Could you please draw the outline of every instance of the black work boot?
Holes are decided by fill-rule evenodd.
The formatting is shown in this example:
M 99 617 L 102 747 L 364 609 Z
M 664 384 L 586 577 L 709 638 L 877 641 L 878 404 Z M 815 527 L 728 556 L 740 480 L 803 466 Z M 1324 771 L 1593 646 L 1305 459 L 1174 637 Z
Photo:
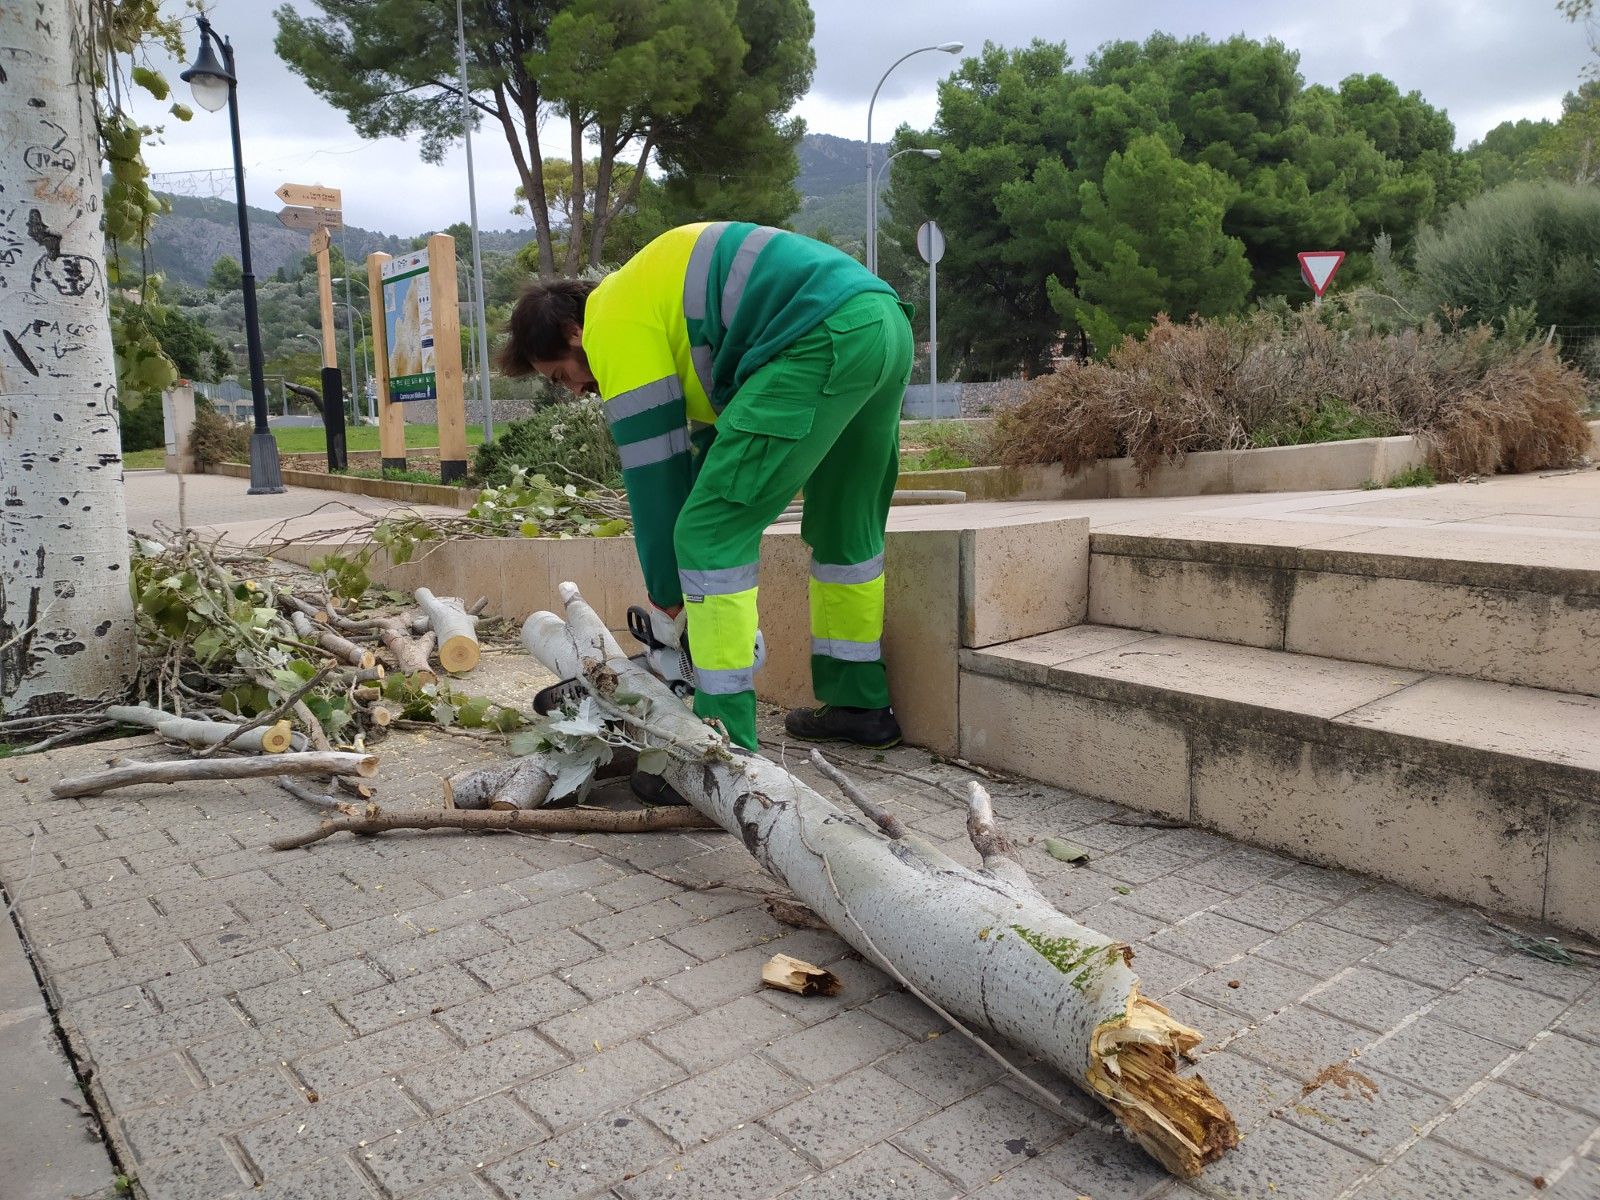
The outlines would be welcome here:
M 630 788 L 634 795 L 645 805 L 662 807 L 673 806 L 688 806 L 688 802 L 668 783 L 662 775 L 635 770 L 630 777 Z
M 898 745 L 902 739 L 902 732 L 891 708 L 868 709 L 842 706 L 823 705 L 817 708 L 792 710 L 786 715 L 785 726 L 790 735 L 806 741 L 843 741 L 874 749 L 885 749 Z

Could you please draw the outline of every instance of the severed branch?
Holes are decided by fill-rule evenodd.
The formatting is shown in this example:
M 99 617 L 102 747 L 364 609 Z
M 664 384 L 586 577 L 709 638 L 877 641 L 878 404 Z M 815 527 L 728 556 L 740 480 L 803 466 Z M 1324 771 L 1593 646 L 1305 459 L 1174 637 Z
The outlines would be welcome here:
M 478 831 L 557 832 L 640 832 L 715 829 L 717 823 L 692 808 L 673 807 L 628 811 L 584 809 L 505 811 L 426 810 L 389 812 L 378 810 L 372 817 L 346 817 L 324 820 L 316 829 L 270 843 L 275 851 L 304 847 L 340 832 L 369 834 L 398 829 L 461 829 Z
M 810 756 L 811 763 L 890 838 L 898 840 L 905 837 L 907 830 L 899 818 L 866 796 L 857 785 L 824 757 L 819 750 L 812 749 Z
M 393 657 L 400 672 L 425 684 L 437 681 L 437 674 L 429 667 L 429 657 L 432 652 L 436 636 L 431 630 L 415 640 L 410 636 L 409 629 L 400 619 L 377 622 L 380 640 Z
M 154 729 L 164 738 L 208 751 L 226 745 L 243 752 L 274 754 L 304 749 L 307 743 L 305 737 L 292 734 L 288 722 L 278 721 L 265 728 L 242 726 L 236 723 L 185 718 L 143 705 L 111 705 L 104 712 L 112 721 Z
M 969 809 L 966 824 L 969 839 L 981 857 L 984 869 L 1016 886 L 1033 890 L 1034 886 L 1021 863 L 1014 845 L 996 823 L 989 794 L 977 780 L 968 782 Z
M 375 756 L 352 753 L 311 751 L 250 758 L 205 760 L 197 758 L 171 761 L 129 763 L 96 773 L 61 780 L 51 788 L 53 796 L 64 798 L 93 796 L 118 788 L 147 783 L 170 783 L 186 781 L 266 777 L 283 774 L 316 774 L 357 775 L 369 778 L 376 774 L 378 761 Z
M 332 654 L 343 662 L 360 669 L 367 669 L 374 666 L 376 659 L 373 651 L 349 640 L 326 626 L 317 626 L 303 610 L 297 608 L 289 614 L 297 636 L 306 642 L 313 643 Z

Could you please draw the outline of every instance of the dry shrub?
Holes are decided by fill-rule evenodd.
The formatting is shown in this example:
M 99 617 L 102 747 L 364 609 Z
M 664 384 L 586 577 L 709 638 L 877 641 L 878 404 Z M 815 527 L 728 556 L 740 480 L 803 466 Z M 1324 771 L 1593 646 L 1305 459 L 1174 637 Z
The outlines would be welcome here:
M 202 473 L 210 471 L 220 462 L 248 461 L 250 433 L 247 427 L 236 423 L 219 414 L 208 406 L 203 408 L 197 406 L 190 434 L 190 452 L 194 459 L 196 469 Z
M 1203 320 L 1177 325 L 1162 317 L 1143 339 L 1125 341 L 1102 363 L 1068 363 L 1058 372 L 1031 382 L 1024 402 L 999 418 L 998 453 L 1007 465 L 1059 461 L 1070 474 L 1101 458 L 1130 456 L 1142 477 L 1190 452 L 1297 444 L 1412 432 L 1425 440 L 1433 467 L 1442 478 L 1566 465 L 1589 446 L 1584 379 L 1548 346 L 1496 335 L 1485 326 L 1462 331 L 1431 325 L 1391 334 L 1338 326 L 1339 318 L 1304 310 L 1283 319 L 1261 311 L 1239 319 Z

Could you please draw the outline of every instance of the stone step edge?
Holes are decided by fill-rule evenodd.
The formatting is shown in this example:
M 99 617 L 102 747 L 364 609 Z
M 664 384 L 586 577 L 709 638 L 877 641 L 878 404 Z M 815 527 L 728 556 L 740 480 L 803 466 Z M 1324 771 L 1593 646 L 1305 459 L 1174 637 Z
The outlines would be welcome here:
M 1439 769 L 1489 771 L 1512 786 L 1552 790 L 1600 801 L 1600 770 L 1553 762 L 1503 750 L 1344 723 L 1338 719 L 1286 711 L 1263 704 L 1211 696 L 1150 683 L 1102 677 L 1073 670 L 1072 660 L 1053 666 L 1003 657 L 1003 645 L 960 651 L 961 671 L 1182 718 L 1242 727 L 1289 740 L 1320 743 L 1357 753 L 1379 755 Z M 1311 659 L 1317 657 L 1251 647 L 1253 653 L 1268 653 L 1290 659 Z M 1451 678 L 1482 682 L 1431 672 L 1421 678 Z M 1317 658 L 1319 664 L 1343 661 Z
M 1573 596 L 1600 596 L 1600 542 L 1595 543 L 1596 569 L 1588 569 L 1382 553 L 1326 547 L 1314 548 L 1148 534 L 1093 532 L 1090 538 L 1090 554 L 1398 579 L 1441 584 Z

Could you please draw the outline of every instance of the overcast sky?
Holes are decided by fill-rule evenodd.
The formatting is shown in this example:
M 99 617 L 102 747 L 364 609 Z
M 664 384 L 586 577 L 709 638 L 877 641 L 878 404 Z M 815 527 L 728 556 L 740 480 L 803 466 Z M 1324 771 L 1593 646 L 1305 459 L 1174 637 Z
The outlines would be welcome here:
M 1147 0 L 1110 4 L 1065 0 L 916 0 L 815 0 L 817 67 L 812 90 L 797 108 L 812 131 L 864 139 L 867 101 L 884 68 L 916 45 L 958 39 L 974 50 L 986 40 L 1017 47 L 1036 37 L 1065 42 L 1076 60 L 1111 39 L 1141 39 L 1158 30 L 1184 35 L 1276 37 L 1301 54 L 1301 70 L 1307 81 L 1332 84 L 1353 73 L 1380 73 L 1449 112 L 1462 146 L 1505 119 L 1558 116 L 1562 94 L 1575 87 L 1591 55 L 1581 30 L 1562 19 L 1553 0 L 1210 0 Z M 210 6 L 215 27 L 232 38 L 238 58 L 242 136 L 250 201 L 275 208 L 274 188 L 286 181 L 343 187 L 348 222 L 406 236 L 466 219 L 468 190 L 460 148 L 438 167 L 421 164 L 413 146 L 399 140 L 363 141 L 340 113 L 320 100 L 274 54 L 270 0 L 216 0 Z M 884 86 L 873 119 L 879 142 L 902 121 L 926 128 L 936 113 L 935 85 L 956 63 L 944 54 L 927 52 L 902 63 Z M 151 148 L 147 159 L 157 174 L 229 167 L 231 158 L 225 114 L 198 112 L 190 124 L 168 121 L 167 144 Z M 474 142 L 480 221 L 484 228 L 510 228 L 526 222 L 509 212 L 517 177 L 499 131 L 485 125 Z M 190 194 L 207 194 L 205 179 L 156 180 Z M 172 84 L 186 92 L 175 76 L 182 64 L 166 64 Z M 310 0 L 293 0 L 297 10 L 316 11 Z M 186 39 L 193 57 L 193 22 Z

